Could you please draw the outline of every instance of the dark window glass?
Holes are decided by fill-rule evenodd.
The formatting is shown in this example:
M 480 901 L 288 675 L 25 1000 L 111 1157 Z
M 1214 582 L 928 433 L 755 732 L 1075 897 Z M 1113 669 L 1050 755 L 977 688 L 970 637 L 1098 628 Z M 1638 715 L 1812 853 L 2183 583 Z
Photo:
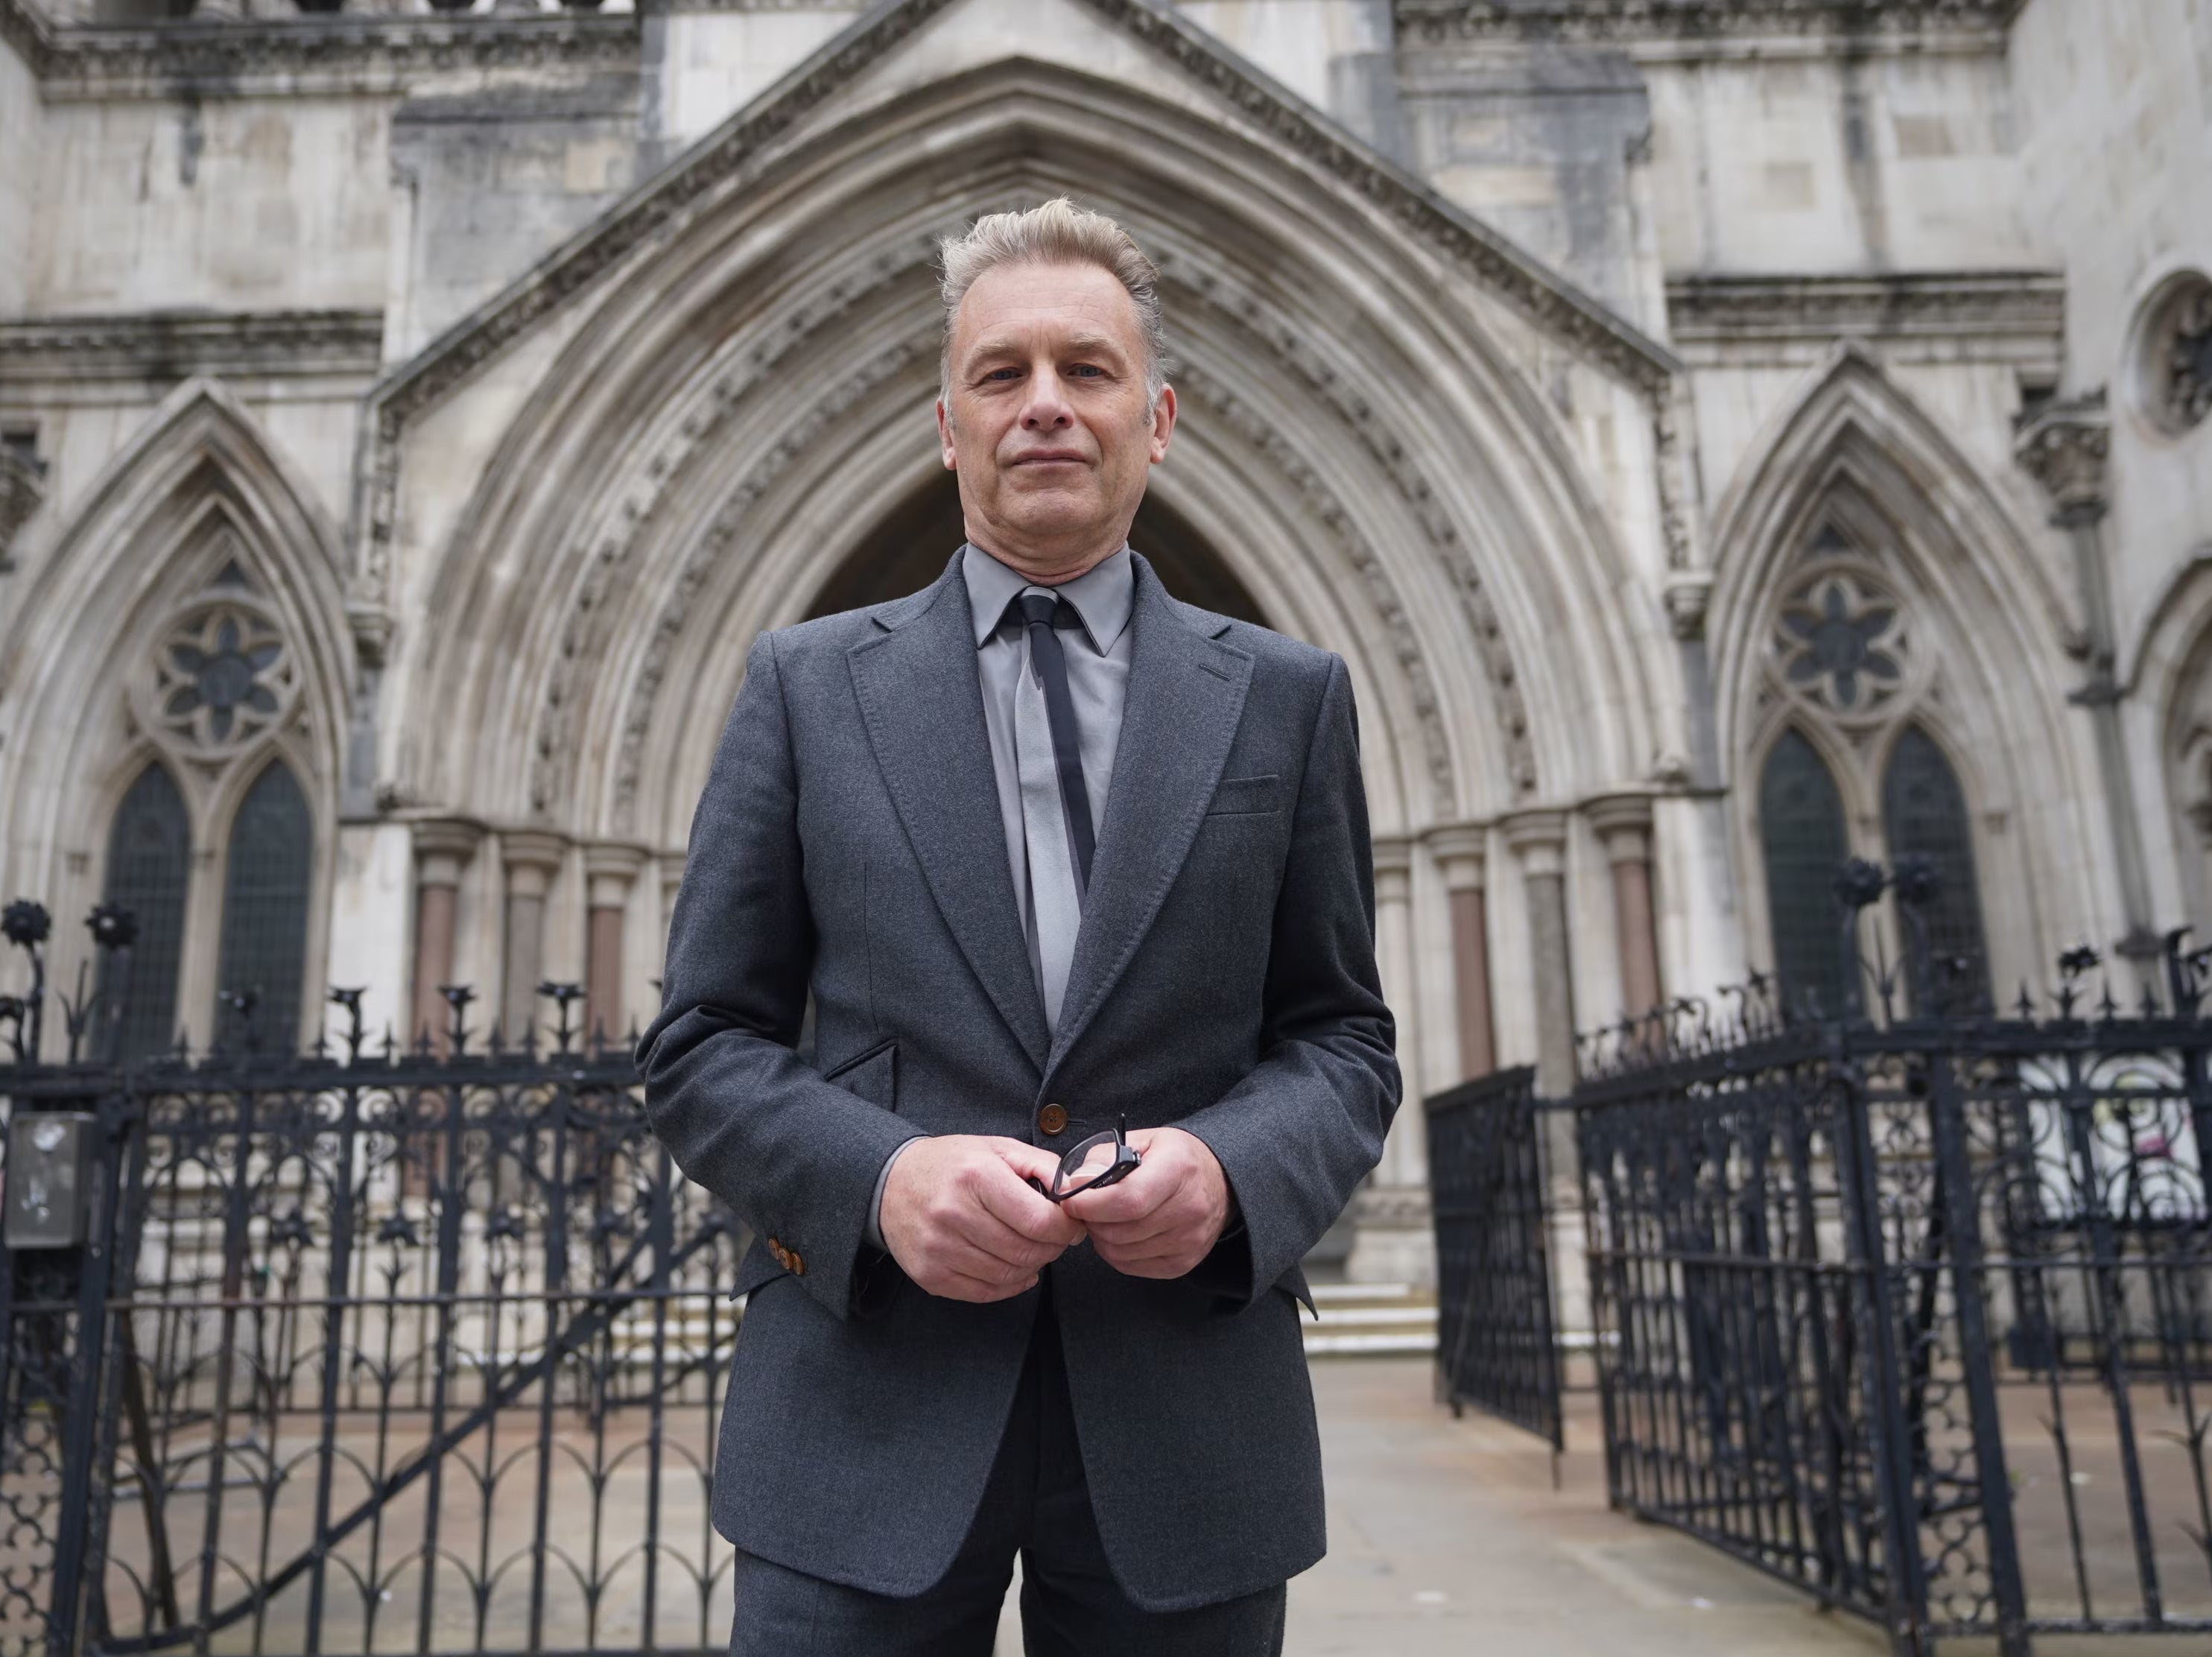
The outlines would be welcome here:
M 177 1002 L 191 849 L 190 828 L 183 800 L 170 774 L 159 764 L 149 764 L 133 783 L 119 804 L 112 825 L 106 862 L 105 902 L 130 911 L 137 920 L 137 938 L 130 957 L 127 983 L 112 970 L 103 971 L 100 990 L 104 1007 L 112 1009 L 120 1001 L 119 1053 L 139 1058 L 168 1050 L 177 1038 Z
M 253 785 L 240 808 L 230 834 L 221 949 L 220 987 L 226 994 L 252 992 L 256 998 L 252 1028 L 263 1047 L 289 1052 L 298 1039 L 304 975 L 313 846 L 312 818 L 306 798 L 289 769 L 280 762 L 270 765 Z M 226 1013 L 225 1035 L 234 1033 L 234 1016 Z
M 1793 729 L 1783 734 L 1766 760 L 1760 784 L 1760 819 L 1777 973 L 1785 1003 L 1794 1009 L 1807 1005 L 1830 1017 L 1857 1005 L 1843 966 L 1841 912 L 1834 891 L 1838 871 L 1850 853 L 1841 798 L 1827 767 L 1808 739 Z
M 1883 786 L 1885 823 L 1892 864 L 1915 854 L 1934 864 L 1937 876 L 1936 897 L 1925 909 L 1930 955 L 1937 968 L 1935 997 L 1917 981 L 1909 981 L 1916 1012 L 1978 1012 L 1988 1005 L 1990 982 L 1968 814 L 1956 774 L 1939 747 L 1923 730 L 1915 725 L 1904 731 L 1892 756 Z M 1908 950 L 1909 979 L 1917 979 Z

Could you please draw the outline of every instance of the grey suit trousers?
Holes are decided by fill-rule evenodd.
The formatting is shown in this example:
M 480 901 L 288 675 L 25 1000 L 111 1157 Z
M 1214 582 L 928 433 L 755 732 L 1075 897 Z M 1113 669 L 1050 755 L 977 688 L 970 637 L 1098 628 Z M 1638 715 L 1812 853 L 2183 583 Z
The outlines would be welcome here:
M 738 1557 L 732 1657 L 989 1657 L 1017 1551 L 1024 1563 L 1020 1608 L 1026 1657 L 1278 1657 L 1283 1647 L 1286 1593 L 1282 1584 L 1217 1604 L 1173 1612 L 1145 1612 L 1132 1603 L 1111 1574 L 1097 1529 L 1076 1432 L 1048 1273 L 1012 1413 L 973 1525 L 944 1580 L 916 1597 L 896 1599 L 828 1581 L 750 1555 Z M 762 1292 L 799 1292 L 785 1279 Z

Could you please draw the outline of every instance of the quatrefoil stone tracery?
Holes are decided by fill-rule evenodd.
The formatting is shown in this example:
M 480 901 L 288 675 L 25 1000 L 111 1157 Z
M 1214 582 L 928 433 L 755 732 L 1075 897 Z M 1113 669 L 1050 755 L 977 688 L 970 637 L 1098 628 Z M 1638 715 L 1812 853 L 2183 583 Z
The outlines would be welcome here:
M 281 725 L 295 701 L 296 676 L 291 656 L 274 621 L 248 605 L 226 600 L 190 610 L 168 630 L 155 652 L 151 683 L 141 710 L 155 732 L 189 751 L 210 756 L 236 752 Z

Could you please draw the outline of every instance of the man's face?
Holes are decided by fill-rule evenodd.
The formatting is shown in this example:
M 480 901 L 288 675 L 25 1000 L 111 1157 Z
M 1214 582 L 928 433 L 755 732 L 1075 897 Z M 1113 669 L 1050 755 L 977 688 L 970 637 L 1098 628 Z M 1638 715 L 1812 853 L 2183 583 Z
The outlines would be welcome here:
M 945 465 L 956 470 L 969 536 L 983 548 L 1036 578 L 1070 579 L 1121 545 L 1143 494 L 1150 465 L 1164 458 L 1175 418 L 1174 392 L 1164 389 L 1156 404 L 1146 399 L 1143 337 L 1133 302 L 1112 273 L 1092 265 L 1019 264 L 993 268 L 972 284 L 956 313 L 951 332 L 948 392 L 937 409 Z

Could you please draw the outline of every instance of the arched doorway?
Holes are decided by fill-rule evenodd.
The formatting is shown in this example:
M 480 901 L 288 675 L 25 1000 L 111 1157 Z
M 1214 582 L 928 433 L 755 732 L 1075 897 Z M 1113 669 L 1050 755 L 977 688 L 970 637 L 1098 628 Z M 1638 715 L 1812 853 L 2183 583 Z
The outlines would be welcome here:
M 917 591 L 934 581 L 964 536 L 956 479 L 948 470 L 912 491 L 854 548 L 818 592 L 808 613 L 810 619 L 893 599 Z M 1255 600 L 1195 527 L 1158 497 L 1146 499 L 1131 532 L 1131 546 L 1148 558 L 1170 592 L 1188 604 L 1260 625 L 1267 625 Z

